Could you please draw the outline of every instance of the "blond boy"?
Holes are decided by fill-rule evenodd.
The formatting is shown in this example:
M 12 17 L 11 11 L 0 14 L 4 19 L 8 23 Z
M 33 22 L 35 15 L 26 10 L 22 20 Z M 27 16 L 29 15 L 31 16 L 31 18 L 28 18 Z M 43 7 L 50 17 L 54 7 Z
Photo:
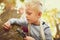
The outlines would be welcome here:
M 4 28 L 9 29 L 11 25 L 12 24 L 17 23 L 15 24 L 23 25 L 27 27 L 28 27 L 29 23 L 30 25 L 29 29 L 30 28 L 29 30 L 30 36 L 27 36 L 23 39 L 26 40 L 43 40 L 41 39 L 40 28 L 42 23 L 42 25 L 44 34 L 46 39 L 44 40 L 52 40 L 52 38 L 49 26 L 44 22 L 40 20 L 41 14 L 42 14 L 41 10 L 40 6 L 41 8 L 41 4 L 40 3 L 35 1 L 36 2 L 31 2 L 26 4 L 26 14 L 19 19 L 15 18 L 13 18 L 9 20 L 4 24 Z M 41 23 L 41 24 L 40 25 L 40 23 Z

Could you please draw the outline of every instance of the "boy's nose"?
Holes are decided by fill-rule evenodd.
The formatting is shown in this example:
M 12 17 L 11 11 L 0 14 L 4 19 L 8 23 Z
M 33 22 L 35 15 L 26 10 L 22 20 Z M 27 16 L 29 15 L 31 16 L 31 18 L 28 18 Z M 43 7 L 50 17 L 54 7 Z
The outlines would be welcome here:
M 29 18 L 28 14 L 27 16 L 26 14 L 26 18 Z

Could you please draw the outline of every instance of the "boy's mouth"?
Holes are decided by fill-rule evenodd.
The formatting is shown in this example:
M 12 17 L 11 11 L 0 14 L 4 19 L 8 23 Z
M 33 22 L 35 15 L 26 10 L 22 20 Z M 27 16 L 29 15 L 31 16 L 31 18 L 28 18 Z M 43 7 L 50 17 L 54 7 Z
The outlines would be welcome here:
M 31 22 L 29 21 L 31 20 L 27 19 L 28 22 Z
M 29 19 L 28 17 L 27 20 Z
M 30 23 L 32 22 L 28 19 L 27 18 L 28 23 Z

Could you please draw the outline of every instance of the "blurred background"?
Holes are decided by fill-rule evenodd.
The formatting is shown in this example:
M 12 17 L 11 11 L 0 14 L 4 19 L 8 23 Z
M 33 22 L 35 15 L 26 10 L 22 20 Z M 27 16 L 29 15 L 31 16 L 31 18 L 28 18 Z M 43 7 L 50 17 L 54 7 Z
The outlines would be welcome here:
M 11 30 L 5 32 L 3 29 L 2 25 L 9 19 L 12 18 L 21 18 L 19 17 L 23 14 L 22 13 L 24 10 L 25 4 L 24 6 L 25 2 L 25 1 L 29 1 L 31 0 L 0 0 L 0 40 L 22 40 L 22 38 L 16 31 L 17 28 L 20 28 L 21 29 L 19 26 L 17 27 L 17 25 L 12 25 L 15 27 L 11 28 Z M 42 10 L 43 8 L 42 12 L 43 10 L 42 17 L 41 18 L 46 22 L 48 22 L 46 23 L 50 26 L 51 32 L 53 39 L 54 40 L 60 40 L 60 7 L 59 3 L 60 5 L 60 0 L 41 0 L 41 1 L 43 5 Z M 37 0 L 35 0 L 35 1 L 36 1 Z

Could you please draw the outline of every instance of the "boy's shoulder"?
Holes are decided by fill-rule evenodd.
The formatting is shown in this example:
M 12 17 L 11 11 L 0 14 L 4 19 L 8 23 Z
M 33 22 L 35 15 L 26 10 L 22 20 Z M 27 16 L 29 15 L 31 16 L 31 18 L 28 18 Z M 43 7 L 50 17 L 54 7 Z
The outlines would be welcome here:
M 42 21 L 42 25 L 44 29 L 45 30 L 49 28 L 50 28 L 48 24 L 44 21 Z

